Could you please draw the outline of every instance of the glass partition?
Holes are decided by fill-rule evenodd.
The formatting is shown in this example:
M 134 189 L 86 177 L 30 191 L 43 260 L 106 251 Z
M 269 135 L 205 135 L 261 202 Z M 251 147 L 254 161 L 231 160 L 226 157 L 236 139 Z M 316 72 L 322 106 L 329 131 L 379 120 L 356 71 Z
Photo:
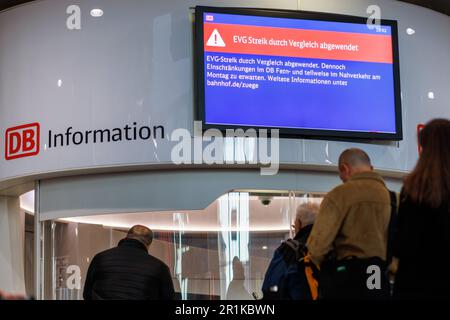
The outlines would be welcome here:
M 219 300 L 217 299 L 251 300 L 262 296 L 261 288 L 265 273 L 273 253 L 283 240 L 293 236 L 292 224 L 295 217 L 296 208 L 301 204 L 308 201 L 321 202 L 321 194 L 311 195 L 297 192 L 235 191 L 221 196 L 203 210 L 168 212 L 148 212 L 115 214 L 70 218 L 48 221 L 43 228 L 44 236 L 44 273 L 45 299 L 70 300 L 82 299 L 82 294 L 86 273 L 90 262 L 97 253 L 116 246 L 131 226 L 138 224 L 149 226 L 154 232 L 154 240 L 148 252 L 161 260 L 169 266 L 178 299 L 189 300 L 196 299 Z

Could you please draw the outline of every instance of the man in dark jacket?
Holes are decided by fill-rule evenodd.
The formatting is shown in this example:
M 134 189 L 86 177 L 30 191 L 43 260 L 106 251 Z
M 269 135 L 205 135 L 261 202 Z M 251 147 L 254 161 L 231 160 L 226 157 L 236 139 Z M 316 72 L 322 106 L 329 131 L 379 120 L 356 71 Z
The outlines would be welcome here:
M 148 250 L 153 238 L 153 234 L 151 230 L 144 226 L 136 225 L 129 230 L 127 237 L 121 240 L 117 247 L 101 252 L 94 257 L 89 267 L 84 288 L 84 300 L 167 300 L 174 299 L 174 288 L 169 268 L 160 260 L 148 254 Z

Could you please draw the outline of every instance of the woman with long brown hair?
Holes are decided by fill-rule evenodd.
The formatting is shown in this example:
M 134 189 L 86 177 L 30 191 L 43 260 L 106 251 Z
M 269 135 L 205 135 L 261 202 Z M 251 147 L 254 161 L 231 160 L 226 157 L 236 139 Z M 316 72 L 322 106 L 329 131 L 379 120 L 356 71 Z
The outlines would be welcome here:
M 394 293 L 397 298 L 450 298 L 450 121 L 446 119 L 436 119 L 429 122 L 419 134 L 419 142 L 422 149 L 417 165 L 405 181 L 400 200 L 395 251 L 395 255 L 398 259 L 398 268 L 395 280 Z

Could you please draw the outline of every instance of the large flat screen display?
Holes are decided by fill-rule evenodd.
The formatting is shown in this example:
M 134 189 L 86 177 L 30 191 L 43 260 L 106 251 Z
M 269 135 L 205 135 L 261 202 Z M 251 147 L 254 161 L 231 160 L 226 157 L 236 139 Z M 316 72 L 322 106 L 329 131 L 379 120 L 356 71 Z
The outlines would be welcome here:
M 367 18 L 308 12 L 301 12 L 255 9 L 196 7 L 197 114 L 205 128 L 279 128 L 282 135 L 298 136 L 402 140 L 397 33 L 396 21 L 383 20 L 377 25 L 368 22 Z

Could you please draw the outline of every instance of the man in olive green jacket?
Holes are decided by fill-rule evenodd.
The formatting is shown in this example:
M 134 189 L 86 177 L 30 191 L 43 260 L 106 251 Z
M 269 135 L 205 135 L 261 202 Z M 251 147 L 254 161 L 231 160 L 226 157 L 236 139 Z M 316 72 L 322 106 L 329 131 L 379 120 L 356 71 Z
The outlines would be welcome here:
M 384 297 L 388 291 L 386 279 L 384 275 L 388 235 L 388 229 L 391 211 L 389 192 L 381 176 L 374 172 L 368 155 L 360 149 L 348 149 L 342 153 L 339 159 L 339 176 L 344 183 L 335 188 L 325 196 L 315 223 L 307 243 L 311 260 L 322 269 L 319 281 L 320 297 L 327 299 L 334 299 Z

